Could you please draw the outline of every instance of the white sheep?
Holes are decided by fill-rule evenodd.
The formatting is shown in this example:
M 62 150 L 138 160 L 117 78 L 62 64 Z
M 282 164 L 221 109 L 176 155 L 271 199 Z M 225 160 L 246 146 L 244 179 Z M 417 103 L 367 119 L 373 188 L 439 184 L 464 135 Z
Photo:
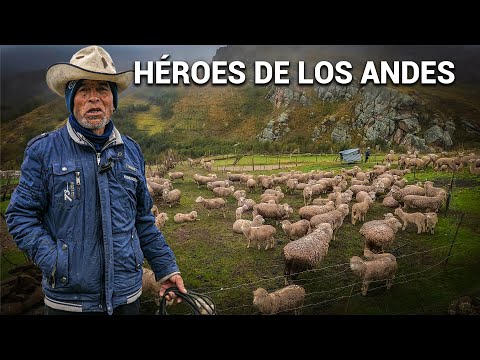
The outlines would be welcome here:
M 171 190 L 165 189 L 163 191 L 163 198 L 165 201 L 171 208 L 172 204 L 177 204 L 180 202 L 181 196 L 181 191 L 178 189 Z
M 398 201 L 396 200 L 391 196 L 387 196 L 383 199 L 382 204 L 384 206 L 392 208 L 396 208 L 400 205 Z
M 300 218 L 310 220 L 313 216 L 326 213 L 331 211 L 335 209 L 335 205 L 333 201 L 328 201 L 326 205 L 322 206 L 317 205 L 313 205 L 305 206 L 300 208 L 299 211 Z
M 267 250 L 274 247 L 275 240 L 273 236 L 276 234 L 276 228 L 270 225 L 262 225 L 257 227 L 253 227 L 251 223 L 250 224 L 244 223 L 241 228 L 242 232 L 246 236 L 247 240 L 247 248 L 249 248 L 252 241 L 257 243 L 258 250 L 264 242 L 266 243 L 265 250 Z
M 394 241 L 396 232 L 402 227 L 401 223 L 390 213 L 386 215 L 384 220 L 374 220 L 367 222 L 363 224 L 359 231 L 361 235 L 365 237 L 365 247 L 372 249 L 376 251 L 383 251 L 384 247 L 390 244 Z
M 428 212 L 436 212 L 440 209 L 443 204 L 444 200 L 445 200 L 443 196 L 437 196 L 433 197 L 416 195 L 408 195 L 403 198 L 404 205 L 404 209 L 415 208 L 426 210 Z
M 213 194 L 217 197 L 220 197 L 225 198 L 232 195 L 233 194 L 235 190 L 233 186 L 231 186 L 227 188 L 225 187 L 216 187 L 212 189 Z
M 357 256 L 353 256 L 350 260 L 350 268 L 355 274 L 362 278 L 362 295 L 367 295 L 369 285 L 371 281 L 386 280 L 387 290 L 390 289 L 397 270 L 397 265 L 396 258 L 391 254 L 382 254 L 378 256 L 374 256 L 374 260 L 363 260 Z
M 224 219 L 226 217 L 225 210 L 226 203 L 224 199 L 222 198 L 204 199 L 203 197 L 199 196 L 195 201 L 196 203 L 200 203 L 207 211 L 209 217 L 210 215 L 210 210 L 215 209 L 222 209 Z
M 426 215 L 419 212 L 411 213 L 407 213 L 403 211 L 401 207 L 399 207 L 395 209 L 394 213 L 403 221 L 403 225 L 402 230 L 405 230 L 408 224 L 408 223 L 412 223 L 416 225 L 417 227 L 417 234 L 419 234 L 426 231 Z
M 282 251 L 285 266 L 284 271 L 285 281 L 285 285 L 288 285 L 291 279 L 299 273 L 313 268 L 318 265 L 323 258 L 327 255 L 330 241 L 332 240 L 333 232 L 332 225 L 325 223 L 320 224 L 309 234 L 285 245 Z
M 345 218 L 349 212 L 349 208 L 347 204 L 341 204 L 338 208 L 330 212 L 313 216 L 310 220 L 310 225 L 313 229 L 322 223 L 326 223 L 330 224 L 333 230 L 333 240 L 337 239 L 336 238 L 336 234 L 338 230 L 343 224 Z
M 236 218 L 237 220 L 242 218 L 243 212 L 247 210 L 248 210 L 248 206 L 246 205 L 242 205 L 244 206 L 237 207 L 235 214 L 236 214 Z
M 244 198 L 246 197 L 246 193 L 245 190 L 236 190 L 233 194 L 233 196 L 237 201 L 241 199 L 240 198 L 244 197 Z
M 248 179 L 247 180 L 246 185 L 250 192 L 253 192 L 255 189 L 257 184 L 255 180 L 251 178 L 250 178 Z
M 302 307 L 304 303 L 305 291 L 301 286 L 295 285 L 290 285 L 270 293 L 269 293 L 263 288 L 257 288 L 253 293 L 253 304 L 259 309 L 262 314 L 275 314 L 291 310 L 294 310 L 296 316 L 298 313 L 298 309 Z
M 165 224 L 167 220 L 169 220 L 168 216 L 166 213 L 162 212 L 157 215 L 155 219 L 155 223 L 156 227 L 160 230 Z
M 303 219 L 291 224 L 291 222 L 287 220 L 282 221 L 282 228 L 290 240 L 294 240 L 304 236 L 305 235 L 311 232 L 310 223 L 307 219 Z
M 356 203 L 352 205 L 351 220 L 351 221 L 354 226 L 357 220 L 365 221 L 365 216 L 369 209 L 370 205 L 373 201 L 368 194 L 367 195 L 362 202 Z
M 195 211 L 191 211 L 191 212 L 186 214 L 180 213 L 175 214 L 174 219 L 174 221 L 175 223 L 192 222 L 200 219 L 197 219 L 197 212 Z
M 238 207 L 243 206 L 247 206 L 247 210 L 253 210 L 253 208 L 256 204 L 256 202 L 252 199 L 247 199 L 243 197 L 241 197 L 238 201 L 237 205 Z
M 252 226 L 253 227 L 257 227 L 263 225 L 265 221 L 263 217 L 260 215 L 258 215 L 253 218 L 253 220 L 239 219 L 235 221 L 232 227 L 234 232 L 234 233 L 243 234 L 242 228 L 243 224 L 248 224 Z
M 253 207 L 253 211 L 252 213 L 254 217 L 259 214 L 266 218 L 276 219 L 281 220 L 288 218 L 294 212 L 291 206 L 287 204 L 277 204 L 261 203 L 257 204 Z
M 177 180 L 175 179 L 180 179 L 184 180 L 184 173 L 182 172 L 169 172 L 168 175 L 172 181 Z
M 438 221 L 438 217 L 436 212 L 427 212 L 426 215 L 426 232 L 431 232 L 429 233 L 434 234 L 434 230 L 436 225 Z

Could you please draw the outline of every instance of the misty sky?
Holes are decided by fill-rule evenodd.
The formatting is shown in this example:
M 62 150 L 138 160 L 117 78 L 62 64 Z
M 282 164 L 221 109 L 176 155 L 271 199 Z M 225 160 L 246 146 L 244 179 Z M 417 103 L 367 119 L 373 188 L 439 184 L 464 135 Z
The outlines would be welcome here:
M 151 60 L 159 60 L 161 55 L 170 54 L 169 60 L 174 60 L 195 61 L 200 60 L 211 61 L 217 49 L 224 45 L 104 45 L 98 44 L 109 52 L 116 65 L 118 71 L 133 69 L 133 62 L 136 60 L 144 61 Z M 74 53 L 87 45 L 13 45 L 9 46 L 0 46 L 0 57 L 1 71 L 3 76 L 9 75 L 20 72 L 38 70 L 45 70 L 54 63 L 61 62 L 68 62 Z

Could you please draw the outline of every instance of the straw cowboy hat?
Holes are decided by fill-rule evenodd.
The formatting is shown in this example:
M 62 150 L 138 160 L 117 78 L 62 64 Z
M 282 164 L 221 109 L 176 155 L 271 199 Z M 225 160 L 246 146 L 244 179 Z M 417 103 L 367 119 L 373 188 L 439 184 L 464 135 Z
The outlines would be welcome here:
M 83 79 L 90 80 L 101 80 L 115 82 L 118 88 L 118 93 L 124 91 L 133 81 L 133 70 L 117 73 L 115 66 L 110 55 L 101 46 L 89 46 L 80 50 L 72 56 L 70 63 L 57 63 L 50 66 L 47 71 L 46 80 L 48 85 L 51 90 L 63 97 L 65 96 L 65 90 L 66 86 L 70 81 Z

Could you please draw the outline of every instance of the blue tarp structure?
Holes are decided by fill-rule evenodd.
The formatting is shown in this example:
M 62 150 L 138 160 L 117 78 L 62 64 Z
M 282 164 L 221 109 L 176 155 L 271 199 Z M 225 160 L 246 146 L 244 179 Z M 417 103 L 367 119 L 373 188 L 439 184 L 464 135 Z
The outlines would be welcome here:
M 350 149 L 344 150 L 339 152 L 341 162 L 352 163 L 357 162 L 361 162 L 361 152 L 359 148 L 352 148 L 354 149 Z

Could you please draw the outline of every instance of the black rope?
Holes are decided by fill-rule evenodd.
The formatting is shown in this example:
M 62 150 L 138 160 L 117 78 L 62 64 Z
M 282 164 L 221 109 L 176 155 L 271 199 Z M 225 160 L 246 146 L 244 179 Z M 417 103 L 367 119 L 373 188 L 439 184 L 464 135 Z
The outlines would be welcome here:
M 197 315 L 217 315 L 216 307 L 213 301 L 209 296 L 192 291 L 190 291 L 186 294 L 180 292 L 176 285 L 167 289 L 164 294 L 160 301 L 159 308 L 157 315 L 169 315 L 167 311 L 167 304 L 166 295 L 172 292 L 190 307 L 192 314 Z

